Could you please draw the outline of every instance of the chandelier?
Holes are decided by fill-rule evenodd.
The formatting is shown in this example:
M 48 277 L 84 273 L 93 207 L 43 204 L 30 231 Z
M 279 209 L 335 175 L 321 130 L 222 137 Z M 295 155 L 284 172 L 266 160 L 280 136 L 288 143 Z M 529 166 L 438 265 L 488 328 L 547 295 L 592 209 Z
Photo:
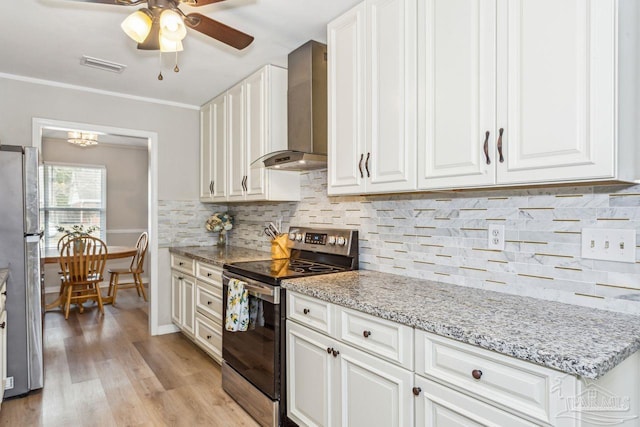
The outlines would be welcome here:
M 94 146 L 98 144 L 98 135 L 94 133 L 87 132 L 73 131 L 68 132 L 68 137 L 67 141 L 72 144 L 82 147 Z

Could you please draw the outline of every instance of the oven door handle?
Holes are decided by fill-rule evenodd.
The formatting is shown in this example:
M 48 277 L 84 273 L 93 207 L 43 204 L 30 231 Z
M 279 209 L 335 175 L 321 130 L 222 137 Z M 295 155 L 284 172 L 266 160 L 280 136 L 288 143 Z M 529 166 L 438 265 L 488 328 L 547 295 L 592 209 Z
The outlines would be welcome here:
M 227 285 L 230 279 L 236 279 L 245 283 L 245 288 L 248 292 L 250 294 L 258 298 L 271 303 L 276 304 L 280 304 L 280 295 L 276 288 L 266 286 L 257 281 L 252 280 L 241 276 L 232 274 L 225 271 L 222 275 L 223 280 L 223 284 Z

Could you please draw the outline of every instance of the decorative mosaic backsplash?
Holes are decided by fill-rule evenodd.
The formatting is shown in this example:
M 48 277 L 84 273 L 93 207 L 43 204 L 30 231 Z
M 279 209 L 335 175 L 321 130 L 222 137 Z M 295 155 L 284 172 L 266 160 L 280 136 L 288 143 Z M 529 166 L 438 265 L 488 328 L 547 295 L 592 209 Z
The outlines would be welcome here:
M 305 226 L 327 226 L 355 228 L 360 232 L 360 268 L 521 295 L 525 295 L 636 314 L 640 314 L 640 264 L 600 261 L 581 258 L 581 228 L 640 228 L 640 185 L 584 186 L 526 189 L 511 189 L 369 196 L 326 197 L 326 171 L 302 173 L 302 202 L 230 204 L 229 208 L 237 221 L 230 235 L 230 244 L 269 251 L 269 240 L 262 232 L 269 220 L 282 219 L 284 230 L 291 224 Z M 166 202 L 161 205 L 161 230 L 166 216 L 173 219 L 167 222 L 172 231 L 161 231 L 161 239 L 166 245 L 213 244 L 216 236 L 204 232 L 204 220 L 212 211 L 225 210 L 224 206 L 185 202 Z M 488 224 L 504 224 L 506 231 L 506 251 L 487 250 Z

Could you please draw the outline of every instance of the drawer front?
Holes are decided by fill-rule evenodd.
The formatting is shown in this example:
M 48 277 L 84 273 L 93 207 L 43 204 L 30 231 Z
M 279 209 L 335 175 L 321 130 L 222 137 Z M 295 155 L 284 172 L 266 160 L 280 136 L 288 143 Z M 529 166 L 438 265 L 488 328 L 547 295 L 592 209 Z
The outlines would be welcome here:
M 335 329 L 334 325 L 335 321 L 334 306 L 330 303 L 293 292 L 287 292 L 287 317 L 309 327 L 324 333 L 330 336 L 334 336 Z
M 196 262 L 196 277 L 200 280 L 205 281 L 210 284 L 222 290 L 222 269 L 205 263 L 200 262 Z
M 416 401 L 416 426 L 433 427 L 443 426 L 452 427 L 498 426 L 521 427 L 532 427 L 537 425 L 508 413 L 435 382 L 415 376 L 415 385 L 420 391 Z
M 196 305 L 197 311 L 205 315 L 215 322 L 222 324 L 223 303 L 222 300 L 222 291 L 209 285 L 197 281 L 196 292 Z
M 514 410 L 533 417 L 546 423 L 550 422 L 551 386 L 563 374 L 506 356 L 424 332 L 417 329 L 415 334 L 416 358 L 416 374 L 440 380 L 476 397 L 510 410 Z
M 337 307 L 338 329 L 338 339 L 369 352 L 408 369 L 413 371 L 413 328 L 343 307 Z
M 220 325 L 210 321 L 200 313 L 197 313 L 195 321 L 195 336 L 196 342 L 216 360 L 220 363 L 222 359 L 222 330 Z
M 195 261 L 190 258 L 178 255 L 172 254 L 171 257 L 171 268 L 185 273 L 187 274 L 194 275 L 194 267 Z

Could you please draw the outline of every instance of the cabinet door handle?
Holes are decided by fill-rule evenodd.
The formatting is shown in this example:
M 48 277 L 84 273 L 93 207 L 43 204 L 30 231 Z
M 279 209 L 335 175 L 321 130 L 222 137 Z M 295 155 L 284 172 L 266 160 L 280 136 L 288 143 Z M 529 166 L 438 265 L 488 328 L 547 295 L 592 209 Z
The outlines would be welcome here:
M 243 176 L 241 184 L 243 191 L 246 191 L 245 183 L 246 177 L 247 176 Z
M 499 162 L 502 163 L 504 162 L 503 151 L 502 152 L 503 147 L 503 143 L 502 141 L 504 129 L 500 127 L 499 131 L 499 135 L 497 143 L 497 145 L 499 156 Z
M 371 335 L 371 331 L 369 331 L 365 330 L 364 332 L 363 330 L 363 335 L 366 339 L 367 338 Z
M 362 179 L 363 178 L 364 178 L 362 167 L 363 157 L 364 159 L 364 155 L 362 152 L 361 155 L 358 167 L 359 167 L 359 171 Z
M 334 349 L 332 349 L 332 354 L 334 358 L 338 356 L 337 355 L 341 354 L 340 353 L 340 352 Z
M 210 188 L 210 193 L 212 196 L 213 192 L 213 181 L 210 181 L 209 190 Z
M 412 391 L 415 396 L 418 396 L 421 392 L 422 391 L 420 387 L 413 387 Z
M 329 348 L 328 346 L 327 351 L 328 352 L 326 353 L 331 354 L 333 350 L 333 348 Z
M 310 311 L 310 309 L 306 308 L 305 309 L 304 307 L 303 312 L 305 315 L 309 313 Z
M 6 321 L 1 323 L 0 322 L 0 327 L 1 329 L 5 329 L 6 325 Z
M 368 179 L 370 177 L 369 164 L 370 154 L 368 151 L 365 163 L 365 167 L 367 174 Z
M 208 340 L 210 340 L 212 337 L 212 335 L 207 335 L 206 338 Z
M 472 377 L 477 380 L 481 379 L 482 375 L 483 374 L 481 370 L 478 370 L 476 369 L 472 371 Z
M 491 164 L 491 161 L 489 156 L 488 147 L 488 142 L 490 134 L 490 132 L 486 130 L 484 144 L 483 146 L 484 152 L 486 159 L 486 163 L 487 165 Z

